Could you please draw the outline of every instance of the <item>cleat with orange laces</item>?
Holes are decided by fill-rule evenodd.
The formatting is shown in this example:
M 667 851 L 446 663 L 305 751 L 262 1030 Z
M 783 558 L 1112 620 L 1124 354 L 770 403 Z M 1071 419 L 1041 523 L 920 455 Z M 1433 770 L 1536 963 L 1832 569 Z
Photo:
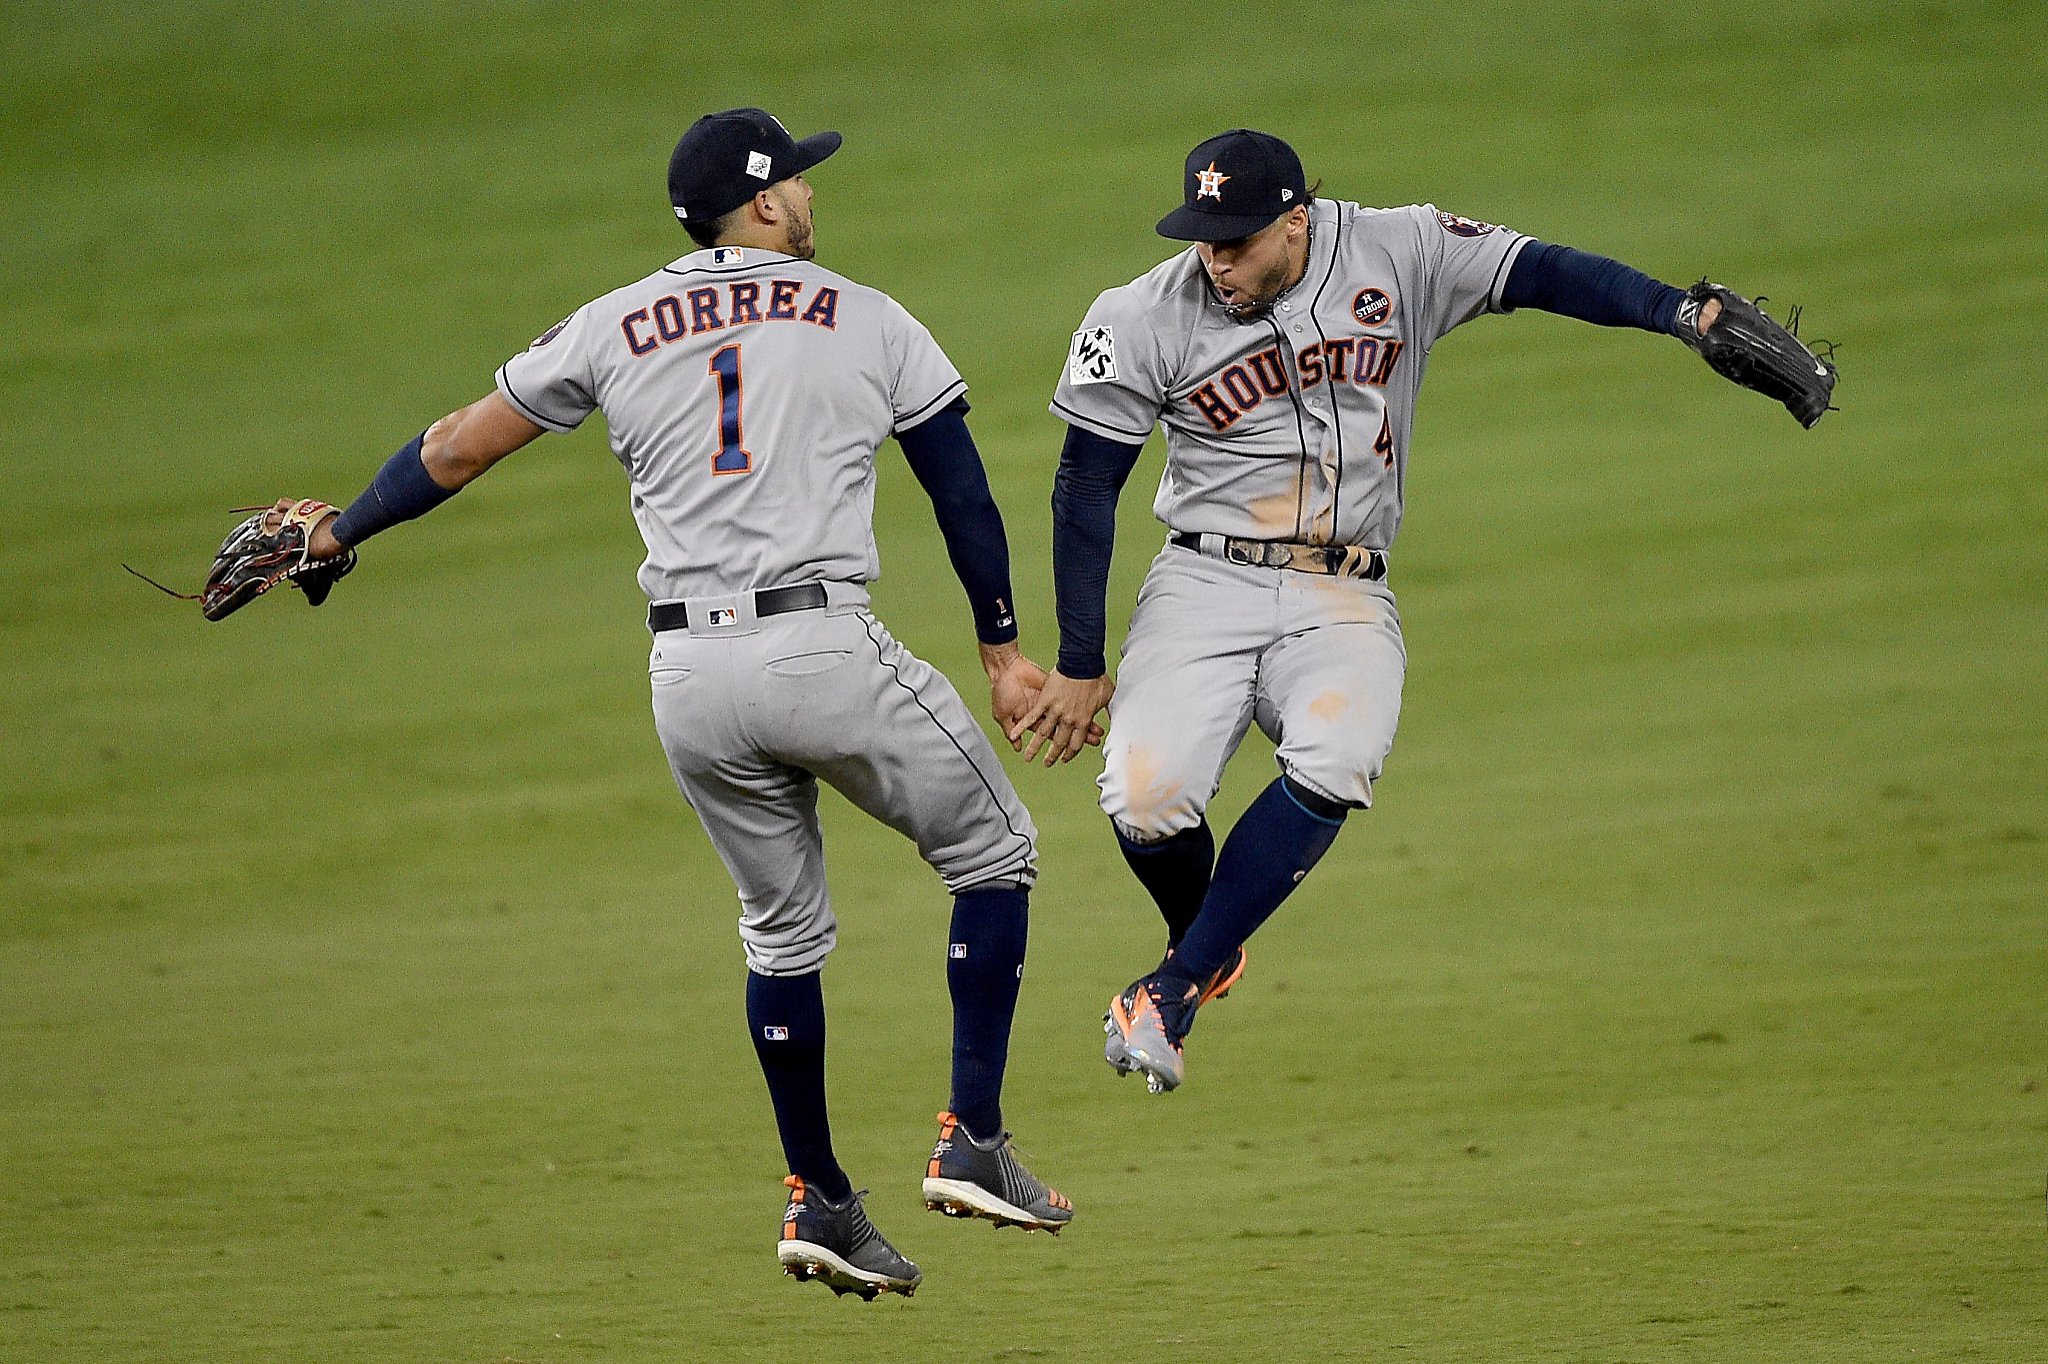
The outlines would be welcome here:
M 783 1181 L 790 1189 L 777 1255 L 785 1273 L 802 1282 L 815 1280 L 833 1289 L 836 1296 L 852 1292 L 871 1302 L 879 1292 L 913 1296 L 922 1279 L 918 1266 L 896 1252 L 867 1219 L 858 1191 L 836 1206 L 808 1187 L 802 1178 L 792 1174 Z
M 950 1216 L 989 1219 L 997 1225 L 1058 1233 L 1074 1216 L 1071 1202 L 1033 1176 L 1015 1156 L 1008 1131 L 987 1142 L 975 1139 L 950 1111 L 936 1115 L 941 1127 L 922 1186 L 927 1208 Z

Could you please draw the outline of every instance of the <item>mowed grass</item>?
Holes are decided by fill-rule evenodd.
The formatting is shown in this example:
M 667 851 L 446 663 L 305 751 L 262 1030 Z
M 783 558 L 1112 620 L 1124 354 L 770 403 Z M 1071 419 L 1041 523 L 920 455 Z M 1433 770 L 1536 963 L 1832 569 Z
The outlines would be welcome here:
M 867 7 L 18 5 L 3 16 L 0 434 L 0 1360 L 720 1360 L 725 1359 L 2026 1360 L 2048 1339 L 2048 715 L 2041 313 L 2048 304 L 2047 23 L 2028 5 L 1394 5 L 1195 17 L 1168 7 Z M 739 102 L 849 136 L 816 180 L 821 258 L 892 292 L 929 323 L 974 384 L 975 425 L 1009 521 L 1029 650 L 1051 657 L 1047 499 L 1060 428 L 1042 411 L 1069 332 L 1094 293 L 1152 264 L 1187 145 L 1239 123 L 1288 134 L 1332 194 L 1388 204 L 1427 199 L 1685 280 L 1703 273 L 1810 308 L 1808 330 L 1842 342 L 1842 410 L 1810 434 L 1669 343 L 1538 316 L 1483 320 L 1441 343 L 1423 401 L 1395 570 L 1412 660 L 1400 743 L 1372 810 L 1257 940 L 1247 985 L 1201 1020 L 1183 1092 L 1152 1100 L 1098 1061 L 1101 1004 L 1156 952 L 1157 927 L 1092 806 L 1093 763 L 1019 775 L 1045 854 L 1007 1109 L 1030 1157 L 1081 1209 L 1059 1241 L 944 1222 L 919 1210 L 916 1182 L 945 1090 L 944 897 L 909 849 L 834 802 L 826 814 L 844 942 L 828 973 L 838 1145 L 881 1226 L 928 1274 L 917 1298 L 862 1307 L 774 1273 L 781 1160 L 743 1026 L 732 891 L 668 779 L 647 718 L 634 534 L 599 426 L 541 443 L 423 523 L 383 537 L 324 609 L 285 596 L 211 627 L 118 572 L 118 558 L 189 584 L 236 506 L 288 492 L 347 498 L 411 432 L 488 388 L 493 367 L 577 303 L 686 249 L 661 196 L 667 148 L 696 113 Z M 879 610 L 914 647 L 971 684 L 972 636 L 920 493 L 885 451 Z M 1156 449 L 1127 496 L 1111 613 L 1119 623 L 1160 532 L 1146 508 Z M 1217 802 L 1226 822 L 1272 770 L 1255 738 Z

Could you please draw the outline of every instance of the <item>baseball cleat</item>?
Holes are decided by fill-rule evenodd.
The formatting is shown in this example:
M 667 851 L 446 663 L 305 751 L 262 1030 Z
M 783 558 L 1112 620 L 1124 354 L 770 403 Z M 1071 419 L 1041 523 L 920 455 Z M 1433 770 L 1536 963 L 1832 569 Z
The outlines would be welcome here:
M 1149 1091 L 1156 1094 L 1176 1089 L 1185 1077 L 1181 1042 L 1191 1027 L 1202 989 L 1193 982 L 1156 974 L 1141 978 L 1112 1000 L 1105 1017 L 1105 1061 L 1121 1073 L 1142 1072 L 1146 1077 Z
M 790 1175 L 783 1181 L 791 1190 L 777 1253 L 784 1272 L 801 1281 L 814 1280 L 832 1288 L 836 1295 L 856 1293 L 869 1302 L 882 1292 L 912 1296 L 923 1278 L 917 1265 L 897 1253 L 866 1217 L 858 1191 L 836 1206 L 808 1188 L 798 1175 Z
M 1205 1005 L 1212 1000 L 1227 997 L 1231 989 L 1243 975 L 1248 959 L 1245 949 L 1241 945 L 1231 958 L 1203 983 L 1196 1006 Z
M 1211 1001 L 1227 997 L 1231 989 L 1243 975 L 1248 959 L 1246 951 L 1240 946 L 1231 959 L 1204 982 L 1196 1004 L 1197 1008 Z M 1104 1015 L 1105 1031 L 1108 1035 L 1105 1047 L 1105 1060 L 1123 1076 L 1136 1069 L 1125 1050 L 1122 1036 L 1110 1015 Z M 1151 1092 L 1163 1092 L 1160 1084 L 1150 1083 Z
M 1033 1176 L 1015 1156 L 1008 1131 L 988 1143 L 976 1141 L 951 1112 L 937 1114 L 941 1127 L 922 1186 L 926 1208 L 960 1218 L 986 1218 L 998 1225 L 1057 1233 L 1074 1216 L 1071 1202 Z

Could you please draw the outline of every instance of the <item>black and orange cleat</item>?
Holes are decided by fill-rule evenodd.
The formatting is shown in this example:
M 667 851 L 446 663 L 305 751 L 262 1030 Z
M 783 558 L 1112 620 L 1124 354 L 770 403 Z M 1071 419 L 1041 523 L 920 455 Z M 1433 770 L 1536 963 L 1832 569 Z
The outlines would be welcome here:
M 1248 959 L 1245 949 L 1240 945 L 1229 960 L 1203 983 L 1197 1002 L 1198 1007 L 1217 999 L 1227 997 L 1231 989 L 1241 978 L 1245 970 Z
M 936 1115 L 941 1127 L 922 1185 L 927 1208 L 954 1217 L 991 1219 L 996 1225 L 1058 1233 L 1074 1216 L 1071 1202 L 1036 1178 L 1016 1158 L 1008 1131 L 986 1142 L 974 1138 L 951 1111 Z
M 862 1192 L 852 1193 L 842 1204 L 831 1204 L 793 1173 L 783 1181 L 791 1191 L 784 1218 L 777 1256 L 784 1272 L 801 1282 L 814 1280 L 832 1288 L 836 1295 L 856 1293 L 869 1302 L 883 1292 L 913 1296 L 922 1279 L 918 1266 L 896 1252 L 868 1220 L 861 1202 Z

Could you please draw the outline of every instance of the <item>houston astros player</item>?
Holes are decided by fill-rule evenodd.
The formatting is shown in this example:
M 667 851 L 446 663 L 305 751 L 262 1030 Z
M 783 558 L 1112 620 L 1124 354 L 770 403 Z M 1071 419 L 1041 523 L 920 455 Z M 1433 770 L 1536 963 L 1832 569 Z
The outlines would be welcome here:
M 836 131 L 797 140 L 761 109 L 708 114 L 682 135 L 669 166 L 674 211 L 700 249 L 584 305 L 497 371 L 495 391 L 438 422 L 395 454 L 360 498 L 314 533 L 313 553 L 327 557 L 431 508 L 543 432 L 567 432 L 600 409 L 631 485 L 631 508 L 645 542 L 654 721 L 676 780 L 738 888 L 747 968 L 746 1015 L 791 1174 L 778 1257 L 786 1271 L 847 1293 L 914 1292 L 921 1272 L 877 1233 L 832 1149 L 824 1089 L 825 1023 L 820 970 L 836 942 L 816 806 L 820 779 L 914 842 L 954 896 L 945 967 L 954 1010 L 952 1097 L 922 1184 L 928 1208 L 1057 1232 L 1072 1206 L 1022 1167 L 1010 1147 L 998 1101 L 1026 945 L 1027 895 L 1036 873 L 1035 827 L 989 744 L 947 679 L 907 651 L 869 610 L 866 586 L 880 571 L 872 523 L 878 446 L 893 434 L 928 495 L 971 608 L 998 722 L 1012 721 L 1046 676 L 1017 649 L 1004 528 L 964 418 L 966 384 L 929 332 L 892 298 L 814 263 L 809 170 L 842 144 Z
M 1463 321 L 1525 306 L 1684 338 L 1720 369 L 1707 337 L 1744 352 L 1722 372 L 1782 399 L 1807 426 L 1825 410 L 1834 371 L 1734 292 L 1704 283 L 1685 293 L 1612 261 L 1422 205 L 1382 210 L 1315 197 L 1295 153 L 1281 138 L 1240 128 L 1199 144 L 1185 162 L 1184 204 L 1158 224 L 1161 235 L 1195 244 L 1128 284 L 1100 294 L 1076 334 L 1050 409 L 1069 425 L 1054 491 L 1054 565 L 1061 640 L 1057 668 L 1009 737 L 1033 731 L 1026 758 L 1072 759 L 1104 705 L 1112 709 L 1099 795 L 1127 861 L 1167 922 L 1167 955 L 1110 1002 L 1105 1057 L 1119 1072 L 1143 1071 L 1154 1093 L 1175 1089 L 1184 1079 L 1183 1043 L 1199 1006 L 1234 985 L 1245 967 L 1244 943 L 1326 853 L 1351 810 L 1366 807 L 1394 738 L 1406 660 L 1386 556 L 1400 524 L 1414 404 L 1432 344 Z M 1153 508 L 1170 533 L 1143 583 L 1115 683 L 1104 666 L 1104 598 L 1118 494 L 1155 424 L 1166 427 L 1166 465 Z M 1276 743 L 1279 775 L 1245 812 L 1217 854 L 1205 813 L 1226 763 L 1254 723 Z M 1779 340 L 1789 379 L 1770 388 L 1753 362 Z M 1758 319 L 1751 331 L 1726 339 L 1736 316 Z

